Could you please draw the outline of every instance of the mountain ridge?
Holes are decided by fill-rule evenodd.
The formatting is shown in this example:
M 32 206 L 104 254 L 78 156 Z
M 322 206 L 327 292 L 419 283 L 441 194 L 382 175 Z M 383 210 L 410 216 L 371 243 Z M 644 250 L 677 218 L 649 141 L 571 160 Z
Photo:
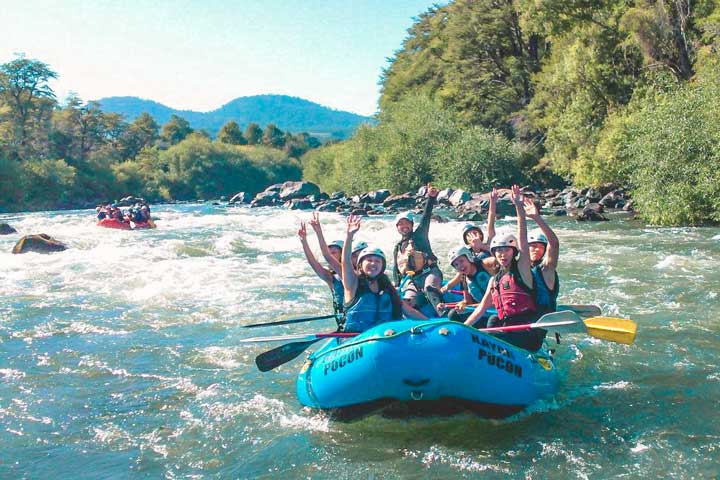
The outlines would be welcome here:
M 282 130 L 294 133 L 306 132 L 322 138 L 348 138 L 362 122 L 372 122 L 372 118 L 349 112 L 329 108 L 302 98 L 285 95 L 264 94 L 251 96 L 238 97 L 213 110 L 206 112 L 174 109 L 153 100 L 130 96 L 107 97 L 97 100 L 103 111 L 119 113 L 125 116 L 127 121 L 132 121 L 144 112 L 148 113 L 161 125 L 167 122 L 173 114 L 186 119 L 194 129 L 204 129 L 214 136 L 221 127 L 230 120 L 236 121 L 243 130 L 251 121 L 264 128 L 267 124 L 272 123 Z

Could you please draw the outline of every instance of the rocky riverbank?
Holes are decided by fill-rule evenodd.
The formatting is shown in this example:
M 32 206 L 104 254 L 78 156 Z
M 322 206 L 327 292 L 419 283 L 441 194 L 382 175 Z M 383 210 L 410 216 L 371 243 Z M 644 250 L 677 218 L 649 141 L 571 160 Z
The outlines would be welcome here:
M 407 192 L 395 194 L 385 189 L 376 190 L 359 195 L 349 196 L 344 192 L 324 193 L 314 183 L 298 181 L 272 185 L 254 196 L 242 191 L 229 200 L 229 205 L 247 205 L 251 207 L 280 206 L 295 210 L 313 210 L 360 215 L 378 215 L 393 214 L 400 211 L 421 209 L 425 200 L 425 187 L 421 187 L 417 192 Z M 602 221 L 607 220 L 604 214 L 609 210 L 633 211 L 633 203 L 625 191 L 612 184 L 608 184 L 600 188 L 579 189 L 572 187 L 534 191 L 528 188 L 523 189 L 525 194 L 534 198 L 539 207 L 547 214 L 558 216 L 568 215 L 580 221 Z M 458 220 L 479 221 L 485 218 L 489 207 L 489 193 L 471 193 L 463 190 L 445 189 L 438 194 L 438 203 L 446 208 L 449 216 Z M 509 192 L 501 191 L 497 206 L 497 217 L 513 215 L 515 211 L 509 196 Z

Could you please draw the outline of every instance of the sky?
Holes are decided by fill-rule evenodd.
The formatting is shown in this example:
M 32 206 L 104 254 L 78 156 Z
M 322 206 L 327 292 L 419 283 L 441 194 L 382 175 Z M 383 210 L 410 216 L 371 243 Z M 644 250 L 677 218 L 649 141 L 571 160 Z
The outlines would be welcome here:
M 303 98 L 335 109 L 370 115 L 376 111 L 380 90 L 378 83 L 382 70 L 406 37 L 415 17 L 441 1 L 423 0 L 226 0 L 5 0 L 0 11 L 0 64 L 10 61 L 19 53 L 48 64 L 60 77 L 50 83 L 60 101 L 72 91 L 85 101 L 114 96 L 135 96 L 156 101 L 176 109 L 203 111 L 213 110 L 238 97 L 262 94 L 284 94 Z

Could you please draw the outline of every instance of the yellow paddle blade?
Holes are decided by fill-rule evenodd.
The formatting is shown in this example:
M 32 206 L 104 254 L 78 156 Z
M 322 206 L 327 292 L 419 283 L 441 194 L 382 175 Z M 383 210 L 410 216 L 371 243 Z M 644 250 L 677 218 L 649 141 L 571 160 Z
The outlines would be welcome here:
M 583 321 L 587 329 L 588 334 L 596 338 L 629 345 L 634 342 L 637 330 L 637 325 L 634 321 L 626 319 L 607 317 L 591 317 Z

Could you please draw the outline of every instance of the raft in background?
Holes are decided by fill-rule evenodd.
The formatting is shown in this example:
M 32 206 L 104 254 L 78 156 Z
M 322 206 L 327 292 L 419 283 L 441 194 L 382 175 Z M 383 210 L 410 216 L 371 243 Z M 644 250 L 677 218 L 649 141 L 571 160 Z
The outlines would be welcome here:
M 147 229 L 156 228 L 155 224 L 151 219 L 146 222 L 131 222 L 135 225 L 133 226 L 128 222 L 122 222 L 114 218 L 105 218 L 98 221 L 97 225 L 101 227 L 108 228 L 128 230 L 143 229 Z
M 540 399 L 554 395 L 558 389 L 558 376 L 552 357 L 542 350 L 532 353 L 514 346 L 497 337 L 453 321 L 440 319 L 421 323 L 409 320 L 383 323 L 349 340 L 331 339 L 307 359 L 298 376 L 296 385 L 299 402 L 305 406 L 327 410 L 336 418 L 348 420 L 378 411 L 388 416 L 404 416 L 408 414 L 453 414 L 468 410 L 489 418 L 503 418 L 518 412 Z

